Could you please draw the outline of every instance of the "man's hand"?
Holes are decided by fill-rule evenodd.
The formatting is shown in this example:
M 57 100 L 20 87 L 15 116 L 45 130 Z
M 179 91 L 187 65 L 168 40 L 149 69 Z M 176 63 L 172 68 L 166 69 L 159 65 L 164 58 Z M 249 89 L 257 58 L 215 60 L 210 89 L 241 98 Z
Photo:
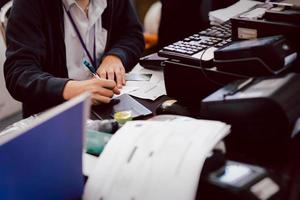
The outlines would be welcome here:
M 100 103 L 108 103 L 111 101 L 111 97 L 115 94 L 120 94 L 120 92 L 116 85 L 115 81 L 111 80 L 99 79 L 94 78 L 94 79 L 87 80 L 81 81 L 68 81 L 66 85 L 65 86 L 63 93 L 63 99 L 68 100 L 85 92 L 90 92 L 92 95 L 92 101 L 94 105 L 96 105 Z
M 125 69 L 121 61 L 118 57 L 111 55 L 109 55 L 104 58 L 97 71 L 97 74 L 99 74 L 101 78 L 111 80 L 116 80 L 117 84 L 117 86 L 120 90 L 122 87 L 122 85 L 125 85 Z

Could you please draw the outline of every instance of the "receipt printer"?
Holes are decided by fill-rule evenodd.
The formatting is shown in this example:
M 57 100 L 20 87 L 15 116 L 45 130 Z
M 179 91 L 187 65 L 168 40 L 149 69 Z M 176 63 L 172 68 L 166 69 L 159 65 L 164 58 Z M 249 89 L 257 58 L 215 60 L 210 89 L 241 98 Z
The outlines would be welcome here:
M 227 160 L 223 145 L 225 144 L 220 141 L 206 159 L 201 172 L 197 193 L 196 200 L 209 199 L 251 200 L 259 200 L 263 199 L 268 200 L 275 200 L 282 195 L 282 184 L 279 180 L 281 179 L 270 173 L 266 168 L 258 166 L 230 160 Z
M 283 76 L 275 77 L 252 78 L 233 82 L 220 89 L 209 96 L 202 101 L 200 114 L 201 118 L 213 120 L 220 120 L 232 125 L 232 129 L 231 133 L 226 139 L 227 150 L 237 152 L 244 153 L 258 157 L 277 160 L 280 158 L 284 158 L 287 152 L 290 139 L 293 127 L 297 119 L 300 115 L 300 74 L 291 73 Z
M 226 161 L 224 165 L 216 169 L 212 170 L 208 168 L 211 161 L 207 159 L 203 167 L 197 193 L 197 200 L 206 199 L 219 199 L 242 200 L 259 200 L 263 199 L 268 200 L 278 199 L 282 193 L 280 184 L 275 177 L 271 177 L 267 170 L 261 167 L 238 162 L 232 161 Z

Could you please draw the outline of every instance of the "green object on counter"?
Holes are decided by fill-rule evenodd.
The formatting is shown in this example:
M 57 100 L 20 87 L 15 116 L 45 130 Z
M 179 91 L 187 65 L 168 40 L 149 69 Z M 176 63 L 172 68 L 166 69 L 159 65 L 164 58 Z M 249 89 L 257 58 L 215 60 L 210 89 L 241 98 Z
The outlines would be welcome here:
M 112 134 L 101 132 L 89 130 L 86 133 L 86 138 L 85 142 L 86 152 L 93 155 L 99 156 L 103 150 L 105 146 L 108 142 L 112 136 Z

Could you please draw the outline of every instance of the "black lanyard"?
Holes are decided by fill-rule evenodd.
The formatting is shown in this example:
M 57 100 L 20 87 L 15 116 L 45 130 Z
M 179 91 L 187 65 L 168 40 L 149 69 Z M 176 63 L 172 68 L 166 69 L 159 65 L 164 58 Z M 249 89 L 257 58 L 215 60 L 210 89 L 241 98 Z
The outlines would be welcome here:
M 90 60 L 91 63 L 95 70 L 95 72 L 97 68 L 96 53 L 96 27 L 94 27 L 94 37 L 93 54 L 93 59 L 92 57 L 86 46 L 86 45 L 78 29 L 70 12 L 66 8 L 64 4 L 63 6 L 73 27 L 79 39 L 82 46 Z

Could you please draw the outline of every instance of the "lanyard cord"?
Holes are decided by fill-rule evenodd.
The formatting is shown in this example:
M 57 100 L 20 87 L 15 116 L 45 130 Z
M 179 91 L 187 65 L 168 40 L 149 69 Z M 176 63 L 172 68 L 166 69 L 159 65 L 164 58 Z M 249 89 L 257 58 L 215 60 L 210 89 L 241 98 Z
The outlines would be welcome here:
M 96 31 L 94 27 L 94 37 L 93 54 L 93 59 L 92 57 L 86 46 L 85 42 L 84 42 L 82 37 L 78 29 L 70 12 L 71 11 L 67 11 L 66 7 L 63 5 L 64 8 L 73 27 L 80 41 L 81 45 L 85 51 L 90 60 L 95 71 L 95 73 L 97 68 L 96 57 Z

